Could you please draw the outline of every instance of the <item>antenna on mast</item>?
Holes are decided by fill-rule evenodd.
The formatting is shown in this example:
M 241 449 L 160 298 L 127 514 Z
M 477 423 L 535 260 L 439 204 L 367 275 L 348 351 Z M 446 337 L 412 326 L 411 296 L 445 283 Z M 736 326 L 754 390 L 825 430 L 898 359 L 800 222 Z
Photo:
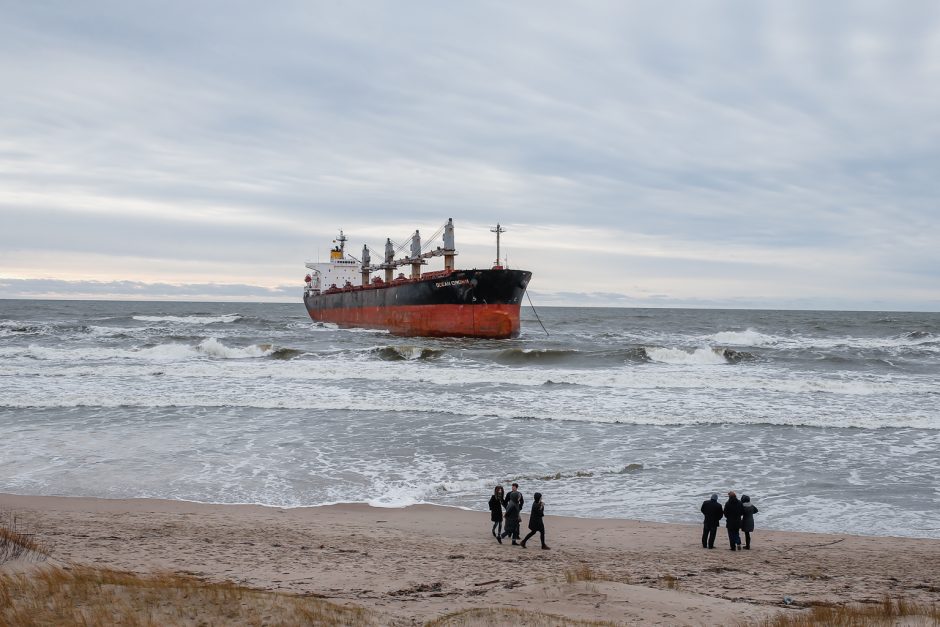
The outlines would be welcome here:
M 501 269 L 502 267 L 500 263 L 500 235 L 506 231 L 502 228 L 499 223 L 494 228 L 489 231 L 496 233 L 497 249 L 496 261 L 494 268 L 497 269 Z

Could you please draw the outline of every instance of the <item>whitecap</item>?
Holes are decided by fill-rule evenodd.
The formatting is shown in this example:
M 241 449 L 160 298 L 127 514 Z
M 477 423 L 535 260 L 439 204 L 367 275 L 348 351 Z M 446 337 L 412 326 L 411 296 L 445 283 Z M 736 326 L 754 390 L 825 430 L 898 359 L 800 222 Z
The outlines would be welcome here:
M 708 337 L 707 339 L 721 344 L 739 346 L 765 346 L 777 344 L 779 342 L 779 338 L 761 333 L 751 328 L 749 328 L 744 331 L 722 331 Z
M 208 338 L 200 343 L 197 347 L 198 351 L 203 354 L 212 357 L 228 359 L 236 359 L 264 357 L 272 353 L 274 347 L 270 344 L 258 344 L 245 347 L 231 347 L 225 346 L 222 342 L 215 338 Z
M 707 348 L 697 348 L 690 352 L 686 350 L 677 348 L 646 347 L 645 351 L 647 356 L 651 361 L 674 365 L 714 365 L 727 364 L 728 362 L 721 349 Z
M 218 316 L 201 316 L 197 315 L 185 316 L 175 316 L 171 315 L 163 316 L 152 316 L 140 315 L 132 316 L 134 320 L 145 322 L 163 322 L 179 324 L 199 324 L 203 325 L 219 323 L 232 323 L 242 318 L 239 314 L 226 314 Z

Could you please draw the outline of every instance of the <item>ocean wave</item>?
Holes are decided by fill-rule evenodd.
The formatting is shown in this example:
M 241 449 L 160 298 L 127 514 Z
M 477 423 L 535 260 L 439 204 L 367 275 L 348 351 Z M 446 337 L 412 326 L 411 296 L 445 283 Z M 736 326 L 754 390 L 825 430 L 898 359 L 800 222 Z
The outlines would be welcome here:
M 572 479 L 589 478 L 607 475 L 615 475 L 628 474 L 638 472 L 644 470 L 644 465 L 640 463 L 631 463 L 626 465 L 613 467 L 608 466 L 596 469 L 592 469 L 565 471 L 561 471 L 554 473 L 534 475 L 529 475 L 514 477 L 506 480 L 505 483 L 524 481 L 551 481 Z
M 13 320 L 0 321 L 0 336 L 46 335 L 52 334 L 56 331 L 55 327 L 48 324 L 43 324 Z
M 908 376 L 900 379 L 893 375 L 854 373 L 853 377 L 785 374 L 760 364 L 748 369 L 668 367 L 667 363 L 653 368 L 619 366 L 591 370 L 555 368 L 535 369 L 502 366 L 480 367 L 441 367 L 440 361 L 427 359 L 364 360 L 355 362 L 353 370 L 343 359 L 263 360 L 252 363 L 251 368 L 226 366 L 227 360 L 193 359 L 202 356 L 195 346 L 184 344 L 165 344 L 137 350 L 126 350 L 105 348 L 61 349 L 32 345 L 27 349 L 0 347 L 0 357 L 16 357 L 22 359 L 0 359 L 0 376 L 96 376 L 105 380 L 109 377 L 149 376 L 149 361 L 177 361 L 171 372 L 176 379 L 223 378 L 227 380 L 298 382 L 349 382 L 354 386 L 366 381 L 393 386 L 418 379 L 437 393 L 466 386 L 492 386 L 551 389 L 577 396 L 580 390 L 603 390 L 604 395 L 625 390 L 654 390 L 663 389 L 717 391 L 743 391 L 794 394 L 819 393 L 850 396 L 916 394 L 936 390 L 935 379 L 922 376 Z M 274 349 L 269 343 L 235 349 L 234 357 L 265 356 Z M 29 360 L 56 361 L 61 363 L 31 365 Z M 98 363 L 115 357 L 115 363 Z M 131 363 L 132 358 L 144 363 Z
M 439 357 L 445 352 L 442 350 L 410 345 L 395 345 L 372 348 L 368 352 L 381 360 L 386 361 L 401 361 L 424 360 L 434 359 Z
M 567 361 L 579 355 L 580 351 L 573 349 L 540 349 L 518 348 L 511 348 L 496 352 L 493 358 L 496 362 L 504 364 L 560 363 Z
M 647 347 L 643 349 L 650 361 L 673 365 L 724 365 L 730 363 L 723 349 L 706 347 L 693 349 L 691 351 L 679 348 Z
M 749 328 L 744 331 L 725 331 L 716 333 L 708 337 L 707 339 L 716 343 L 737 346 L 752 346 L 756 347 L 771 346 L 778 344 L 781 338 L 759 332 L 751 328 Z
M 266 355 L 271 359 L 284 360 L 290 360 L 301 355 L 305 354 L 304 351 L 288 348 L 279 348 L 273 349 Z
M 180 316 L 168 315 L 160 316 L 138 315 L 131 316 L 133 320 L 145 322 L 163 322 L 177 324 L 197 324 L 204 325 L 221 323 L 226 324 L 236 322 L 243 317 L 238 314 L 224 314 L 217 316 L 191 315 L 187 316 Z
M 8 357 L 22 357 L 44 361 L 58 361 L 70 363 L 70 372 L 76 372 L 74 365 L 84 361 L 97 362 L 115 360 L 180 361 L 201 357 L 207 357 L 223 359 L 237 359 L 266 357 L 277 351 L 272 344 L 255 344 L 244 347 L 228 347 L 216 338 L 210 337 L 194 345 L 178 343 L 166 343 L 149 346 L 126 348 L 83 347 L 69 348 L 50 347 L 34 344 L 23 347 L 5 347 L 0 351 L 0 355 Z M 101 365 L 95 365 L 95 372 L 101 372 Z M 121 365 L 118 369 L 126 371 L 127 366 Z
M 225 345 L 216 338 L 208 338 L 197 345 L 196 350 L 207 356 L 225 359 L 239 359 L 264 357 L 272 354 L 275 350 L 272 344 L 255 344 L 245 347 L 230 347 Z

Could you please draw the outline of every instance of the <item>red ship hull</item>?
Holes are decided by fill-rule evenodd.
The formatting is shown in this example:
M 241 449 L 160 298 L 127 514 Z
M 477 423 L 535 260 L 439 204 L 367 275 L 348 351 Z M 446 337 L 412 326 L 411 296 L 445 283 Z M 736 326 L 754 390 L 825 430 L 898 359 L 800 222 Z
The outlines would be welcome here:
M 308 310 L 313 320 L 334 323 L 341 326 L 385 329 L 396 335 L 442 337 L 474 337 L 500 339 L 518 336 L 520 329 L 520 305 L 499 304 L 487 305 L 437 305 L 426 305 Z
M 322 293 L 308 293 L 304 298 L 306 308 L 312 320 L 333 323 L 341 326 L 385 329 L 394 334 L 406 336 L 509 338 L 518 336 L 520 331 L 520 305 L 532 273 L 524 271 L 495 268 L 490 270 L 457 270 L 428 274 L 414 280 L 402 279 L 391 283 L 329 290 Z

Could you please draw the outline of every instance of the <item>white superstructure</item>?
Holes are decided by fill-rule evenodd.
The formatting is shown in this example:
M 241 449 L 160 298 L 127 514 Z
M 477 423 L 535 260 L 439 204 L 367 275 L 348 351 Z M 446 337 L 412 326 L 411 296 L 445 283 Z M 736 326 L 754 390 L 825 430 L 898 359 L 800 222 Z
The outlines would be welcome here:
M 335 287 L 340 288 L 355 284 L 361 271 L 361 263 L 345 256 L 345 243 L 347 239 L 341 230 L 340 235 L 334 242 L 338 244 L 330 251 L 330 261 L 321 263 L 309 262 L 305 263 L 305 267 L 309 270 L 306 291 L 315 293 Z

